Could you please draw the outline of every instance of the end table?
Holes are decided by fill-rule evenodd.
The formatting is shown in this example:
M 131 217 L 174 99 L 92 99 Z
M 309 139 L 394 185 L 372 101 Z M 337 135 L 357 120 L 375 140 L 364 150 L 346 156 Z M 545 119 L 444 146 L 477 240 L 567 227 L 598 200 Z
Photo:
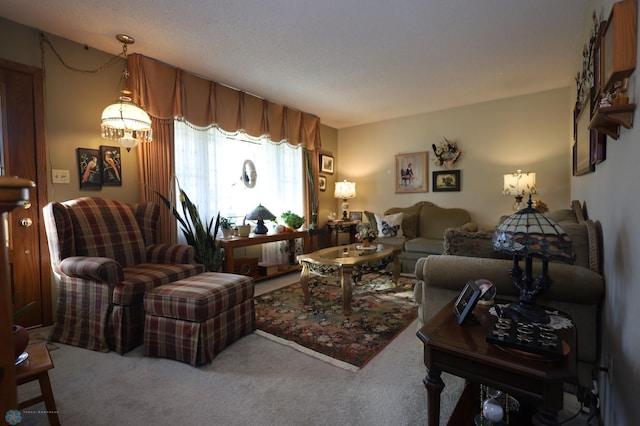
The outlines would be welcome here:
M 339 232 L 349 232 L 349 244 L 355 243 L 356 228 L 360 221 L 348 221 L 340 220 L 325 223 L 329 232 L 329 242 L 328 246 L 338 246 L 339 240 Z
M 45 403 L 48 418 L 51 425 L 60 425 L 58 414 L 49 378 L 48 371 L 54 367 L 45 343 L 28 346 L 27 348 L 28 358 L 16 367 L 17 384 L 20 385 L 38 380 L 40 385 L 41 395 L 19 403 L 18 408 L 21 410 L 25 408 L 41 402 Z
M 470 386 L 487 385 L 507 392 L 537 406 L 536 424 L 557 425 L 557 413 L 563 408 L 563 381 L 576 378 L 575 327 L 560 330 L 560 337 L 568 346 L 566 354 L 556 359 L 524 356 L 485 341 L 486 337 L 497 318 L 489 313 L 489 307 L 478 305 L 473 312 L 477 321 L 469 321 L 459 326 L 453 311 L 453 300 L 417 332 L 417 336 L 424 344 L 424 361 L 427 371 L 424 381 L 428 396 L 428 425 L 433 426 L 439 425 L 440 409 L 440 395 L 445 386 L 440 374 L 444 372 L 467 379 Z M 478 403 L 478 411 L 466 413 L 470 415 L 467 424 L 473 424 L 473 416 L 481 410 Z M 451 418 L 458 418 L 458 411 L 463 409 L 459 403 Z

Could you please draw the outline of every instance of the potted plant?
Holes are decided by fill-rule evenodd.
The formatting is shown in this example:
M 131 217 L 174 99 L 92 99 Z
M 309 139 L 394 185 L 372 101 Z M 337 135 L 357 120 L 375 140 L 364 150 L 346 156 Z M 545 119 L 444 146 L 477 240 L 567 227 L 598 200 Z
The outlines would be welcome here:
M 305 218 L 293 213 L 290 210 L 285 212 L 280 216 L 285 224 L 294 230 L 300 228 L 304 223 Z
M 230 219 L 225 217 L 221 217 L 220 220 L 220 228 L 222 229 L 223 237 L 224 239 L 228 239 L 232 234 L 234 226 L 234 224 Z
M 216 272 L 221 269 L 224 258 L 224 250 L 220 242 L 216 238 L 220 226 L 221 218 L 219 212 L 214 220 L 212 217 L 209 222 L 203 223 L 196 205 L 190 199 L 182 188 L 178 184 L 179 198 L 183 215 L 181 215 L 173 204 L 168 199 L 158 192 L 154 191 L 168 208 L 179 223 L 184 236 L 188 244 L 195 248 L 195 261 L 204 265 L 206 272 Z

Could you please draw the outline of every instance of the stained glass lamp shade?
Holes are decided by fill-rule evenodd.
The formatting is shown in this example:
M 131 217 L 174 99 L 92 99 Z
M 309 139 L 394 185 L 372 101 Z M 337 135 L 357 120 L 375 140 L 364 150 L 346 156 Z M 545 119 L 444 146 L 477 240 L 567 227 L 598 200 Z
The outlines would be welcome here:
M 272 213 L 265 207 L 261 203 L 257 207 L 247 214 L 246 219 L 249 220 L 256 220 L 257 224 L 254 230 L 254 234 L 268 234 L 268 229 L 264 224 L 264 220 L 273 220 L 277 217 Z
M 549 317 L 543 309 L 536 304 L 536 296 L 551 287 L 552 282 L 548 274 L 548 261 L 553 260 L 573 263 L 574 259 L 571 240 L 562 227 L 546 215 L 533 208 L 530 195 L 527 207 L 518 211 L 506 219 L 497 227 L 492 240 L 494 249 L 501 252 L 513 254 L 513 267 L 509 270 L 513 284 L 520 290 L 519 301 L 510 305 L 506 314 L 517 320 L 541 323 L 549 323 Z M 540 258 L 542 262 L 542 274 L 534 280 L 532 274 L 532 266 L 533 258 Z M 524 272 L 519 266 L 519 262 L 523 257 L 525 261 L 525 268 Z

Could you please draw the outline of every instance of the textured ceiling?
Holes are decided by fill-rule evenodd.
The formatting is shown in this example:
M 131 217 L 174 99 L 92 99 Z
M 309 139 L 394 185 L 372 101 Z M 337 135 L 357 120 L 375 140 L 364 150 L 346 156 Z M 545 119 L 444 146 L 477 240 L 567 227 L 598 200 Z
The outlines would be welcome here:
M 338 129 L 351 126 L 573 85 L 581 44 L 582 25 L 586 12 L 586 0 L 263 0 L 251 2 L 244 0 L 190 0 L 182 2 L 166 0 L 1 0 L 0 15 L 10 20 L 114 54 L 120 53 L 122 45 L 114 39 L 117 33 L 126 33 L 137 39 L 128 52 L 142 54 L 261 97 L 319 116 L 324 124 Z

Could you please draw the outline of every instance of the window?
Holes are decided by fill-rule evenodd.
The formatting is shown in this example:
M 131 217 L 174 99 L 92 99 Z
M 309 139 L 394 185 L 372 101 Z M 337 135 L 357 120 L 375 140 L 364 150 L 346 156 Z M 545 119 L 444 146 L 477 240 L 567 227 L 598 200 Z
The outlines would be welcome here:
M 267 137 L 255 138 L 242 133 L 228 133 L 216 127 L 199 128 L 177 118 L 175 124 L 175 172 L 180 186 L 198 207 L 203 220 L 209 220 L 220 212 L 221 216 L 228 217 L 241 224 L 245 215 L 260 203 L 278 217 L 288 209 L 300 216 L 304 216 L 304 152 L 302 147 L 293 147 L 285 143 L 276 143 L 269 141 Z M 246 159 L 253 162 L 257 174 L 255 186 L 248 188 L 242 180 L 243 170 Z

